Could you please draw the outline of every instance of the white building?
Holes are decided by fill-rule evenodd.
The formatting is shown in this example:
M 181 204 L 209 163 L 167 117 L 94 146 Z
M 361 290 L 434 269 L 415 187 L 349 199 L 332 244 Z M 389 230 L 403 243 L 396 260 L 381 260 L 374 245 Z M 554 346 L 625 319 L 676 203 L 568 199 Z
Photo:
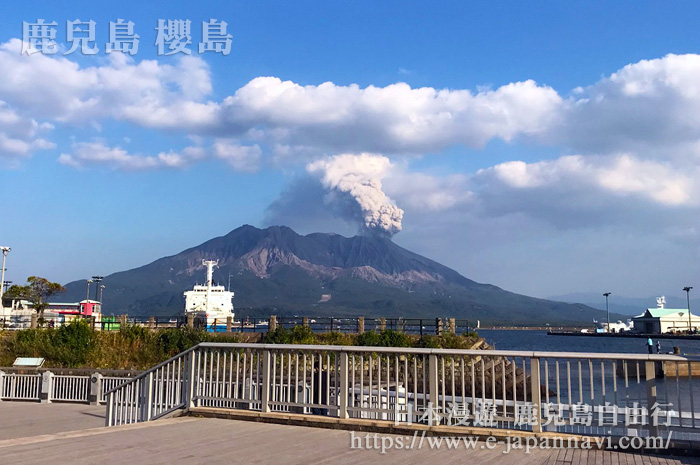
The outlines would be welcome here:
M 687 332 L 689 328 L 689 322 L 691 331 L 700 329 L 700 317 L 691 313 L 690 318 L 688 309 L 669 309 L 664 307 L 665 303 L 665 298 L 661 297 L 657 299 L 657 308 L 648 308 L 644 313 L 633 318 L 634 330 L 643 333 L 662 333 Z

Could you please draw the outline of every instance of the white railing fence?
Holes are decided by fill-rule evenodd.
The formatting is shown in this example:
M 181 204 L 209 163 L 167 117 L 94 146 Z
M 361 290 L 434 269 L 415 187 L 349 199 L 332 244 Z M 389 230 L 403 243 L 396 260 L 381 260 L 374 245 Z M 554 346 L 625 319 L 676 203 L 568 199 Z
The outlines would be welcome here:
M 71 375 L 55 374 L 50 371 L 45 371 L 33 373 L 21 373 L 0 371 L 0 401 L 31 401 L 48 403 L 53 402 L 72 402 L 98 404 L 106 401 L 104 393 L 115 386 L 131 378 L 126 377 L 104 376 L 99 373 L 95 373 L 87 375 Z
M 524 352 L 484 350 L 419 349 L 364 347 L 202 343 L 107 392 L 107 426 L 153 420 L 179 409 L 207 407 L 268 412 L 278 411 L 413 423 L 461 425 L 601 435 L 664 435 L 674 430 L 674 437 L 700 438 L 700 412 L 695 411 L 700 395 L 700 385 L 684 374 L 691 373 L 691 361 L 679 356 L 660 355 Z

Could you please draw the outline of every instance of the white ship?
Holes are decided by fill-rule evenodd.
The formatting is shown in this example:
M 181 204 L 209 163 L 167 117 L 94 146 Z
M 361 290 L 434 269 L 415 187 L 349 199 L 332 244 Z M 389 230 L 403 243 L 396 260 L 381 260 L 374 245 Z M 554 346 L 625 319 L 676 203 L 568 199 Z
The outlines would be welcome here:
M 218 265 L 218 261 L 208 260 L 201 261 L 207 268 L 207 280 L 205 285 L 195 285 L 193 289 L 184 293 L 186 301 L 185 306 L 185 315 L 194 314 L 196 322 L 206 323 L 207 327 L 215 331 L 217 326 L 225 326 L 228 317 L 234 318 L 234 311 L 233 302 L 234 292 L 229 291 L 223 286 L 213 284 L 213 268 Z

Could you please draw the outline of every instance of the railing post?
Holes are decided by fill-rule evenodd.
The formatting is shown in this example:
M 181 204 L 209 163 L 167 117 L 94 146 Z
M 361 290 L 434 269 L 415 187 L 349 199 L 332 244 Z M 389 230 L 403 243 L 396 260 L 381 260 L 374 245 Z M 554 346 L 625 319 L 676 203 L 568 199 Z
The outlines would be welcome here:
M 99 373 L 93 373 L 90 378 L 90 390 L 88 398 L 90 405 L 97 405 L 101 402 L 103 387 L 103 375 Z
M 302 326 L 305 327 L 309 327 L 309 318 L 307 317 L 303 317 L 302 320 Z
M 436 318 L 435 327 L 435 332 L 437 336 L 442 336 L 443 325 L 442 318 Z
M 645 363 L 645 379 L 647 391 L 647 410 L 649 425 L 649 432 L 650 436 L 658 436 L 659 434 L 658 424 L 653 423 L 658 420 L 659 416 L 651 411 L 658 409 L 657 398 L 656 375 L 656 366 L 655 362 L 651 360 L 647 360 Z
M 153 408 L 153 373 L 151 370 L 143 380 L 145 384 L 143 391 L 143 403 L 144 401 L 143 410 L 144 418 L 142 418 L 142 421 L 150 421 L 152 416 Z
M 456 334 L 456 322 L 455 318 L 449 318 L 448 320 L 448 324 L 449 332 L 453 334 Z
M 51 395 L 54 373 L 47 371 L 42 374 L 41 382 L 40 401 L 42 403 L 51 403 Z
M 108 396 L 106 409 L 105 422 L 105 426 L 109 427 L 114 425 L 112 420 L 114 415 L 114 401 L 115 393 L 111 392 Z
M 188 354 L 185 378 L 185 408 L 188 409 L 195 407 L 195 391 L 197 371 L 196 370 L 196 360 L 198 349 L 194 349 Z
M 277 326 L 277 319 L 275 315 L 271 315 L 269 319 L 268 327 L 268 331 L 270 332 L 274 332 L 276 330 Z
M 149 316 L 148 325 L 149 329 L 151 329 L 151 330 L 155 328 L 155 317 L 151 316 L 150 318 Z
M 37 328 L 38 324 L 38 314 L 36 313 L 32 313 L 30 317 L 30 328 L 33 329 Z
M 267 413 L 271 412 L 269 402 L 270 397 L 271 377 L 270 373 L 271 369 L 271 357 L 270 350 L 264 348 L 263 353 L 263 373 L 261 398 L 261 409 L 263 413 Z
M 429 426 L 439 425 L 439 395 L 438 372 L 438 356 L 430 353 L 429 358 L 429 364 L 428 371 L 429 381 L 428 385 L 429 389 L 429 406 L 433 409 L 432 414 L 428 414 L 428 422 Z
M 231 333 L 232 329 L 232 322 L 233 320 L 231 316 L 228 316 L 226 319 L 226 331 L 227 333 Z
M 4 389 L 5 384 L 4 383 L 4 378 L 5 374 L 4 371 L 0 370 L 0 402 L 2 402 L 2 400 L 5 394 Z
M 380 331 L 385 331 L 386 329 L 386 319 L 385 317 L 381 317 L 380 320 Z
M 339 419 L 345 419 L 349 418 L 348 412 L 349 396 L 348 390 L 349 380 L 349 372 L 348 374 L 349 366 L 348 361 L 349 357 L 347 352 L 341 352 L 339 360 L 340 379 L 339 388 L 340 390 L 338 399 L 339 399 Z M 387 393 L 387 403 L 389 394 Z
M 333 317 L 330 317 L 330 332 L 332 333 L 334 328 L 333 325 Z
M 532 412 L 534 417 L 530 419 L 531 425 L 534 433 L 542 433 L 541 393 L 540 370 L 540 362 L 539 358 L 533 357 L 530 360 L 530 378 L 531 382 Z
M 363 334 L 365 331 L 365 320 L 363 316 L 359 317 L 358 318 L 358 334 Z
M 187 324 L 186 322 L 187 327 L 192 328 L 194 327 L 194 314 L 192 313 L 188 313 L 187 316 Z

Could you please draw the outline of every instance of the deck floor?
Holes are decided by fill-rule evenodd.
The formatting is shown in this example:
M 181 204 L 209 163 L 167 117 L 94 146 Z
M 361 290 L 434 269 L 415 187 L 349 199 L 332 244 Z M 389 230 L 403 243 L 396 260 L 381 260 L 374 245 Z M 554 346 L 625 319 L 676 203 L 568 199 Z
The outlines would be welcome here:
M 523 451 L 512 451 L 506 454 L 504 445 L 488 450 L 481 441 L 475 449 L 431 449 L 427 447 L 409 450 L 389 449 L 383 455 L 380 450 L 350 448 L 351 433 L 347 431 L 210 418 L 183 417 L 113 428 L 99 427 L 103 420 L 99 417 L 104 408 L 61 404 L 0 403 L 0 463 L 62 464 L 185 463 L 229 464 L 234 463 L 332 464 L 336 465 L 360 463 L 405 464 L 409 463 L 462 464 L 466 461 L 481 464 L 513 464 L 574 465 L 585 464 L 644 465 L 700 464 L 700 459 L 693 457 L 661 457 L 605 451 L 587 451 L 567 449 L 535 450 L 528 454 Z

